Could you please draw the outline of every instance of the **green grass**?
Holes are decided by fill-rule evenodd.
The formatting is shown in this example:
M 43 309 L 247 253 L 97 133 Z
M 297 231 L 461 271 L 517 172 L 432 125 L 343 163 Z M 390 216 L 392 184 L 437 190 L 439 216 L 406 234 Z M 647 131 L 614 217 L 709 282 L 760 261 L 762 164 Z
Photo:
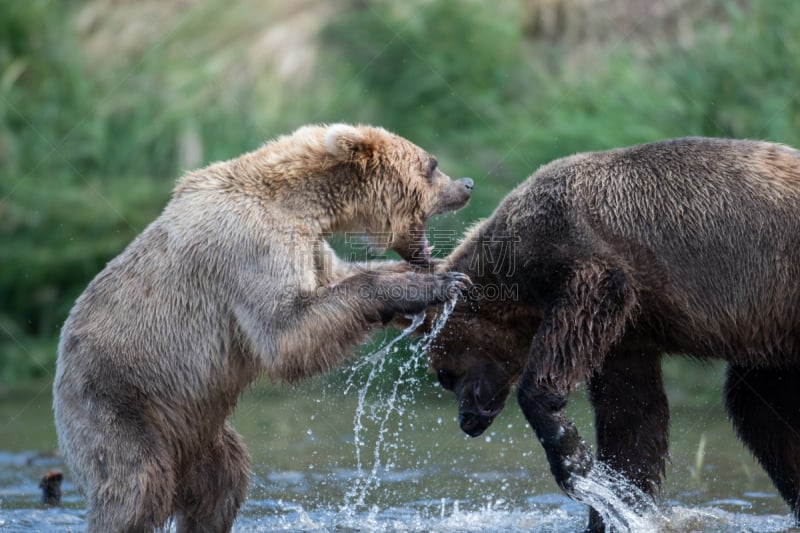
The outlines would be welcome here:
M 317 54 L 309 72 L 294 79 L 282 79 L 253 48 L 275 20 L 291 25 L 294 12 L 281 4 L 246 1 L 232 8 L 220 0 L 202 1 L 159 23 L 160 32 L 139 49 L 119 53 L 109 39 L 107 58 L 86 55 L 86 35 L 75 28 L 82 3 L 33 0 L 0 3 L 0 326 L 0 383 L 26 380 L 53 371 L 55 338 L 71 304 L 91 278 L 163 209 L 173 183 L 186 168 L 235 156 L 306 122 L 373 122 L 406 136 L 436 154 L 449 175 L 474 177 L 478 186 L 470 205 L 456 215 L 437 219 L 434 224 L 460 233 L 471 220 L 489 215 L 509 190 L 543 163 L 568 154 L 686 135 L 711 135 L 763 138 L 800 146 L 800 3 L 789 0 L 727 2 L 719 0 L 702 1 L 702 17 L 685 13 L 680 37 L 667 31 L 653 31 L 659 40 L 615 34 L 591 44 L 528 32 L 521 2 L 493 4 L 472 0 L 351 2 L 321 20 L 322 28 L 312 43 Z

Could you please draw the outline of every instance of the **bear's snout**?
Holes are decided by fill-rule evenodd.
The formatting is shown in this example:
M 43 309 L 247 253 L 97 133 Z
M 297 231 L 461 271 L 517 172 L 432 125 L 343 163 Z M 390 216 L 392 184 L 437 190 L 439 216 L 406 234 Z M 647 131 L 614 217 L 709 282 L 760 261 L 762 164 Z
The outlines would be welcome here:
M 462 430 L 473 438 L 482 434 L 490 425 L 503 408 L 507 391 L 500 391 L 479 377 L 460 390 L 460 397 L 459 424 Z
M 452 180 L 448 179 L 446 186 L 439 191 L 437 203 L 431 215 L 447 213 L 462 208 L 470 199 L 474 186 L 474 181 L 470 178 L 464 177 L 456 180 Z
M 491 387 L 481 379 L 476 379 L 474 387 L 474 397 L 476 410 L 481 416 L 493 418 L 503 409 L 507 392 Z
M 482 434 L 491 424 L 493 420 L 493 417 L 486 417 L 473 412 L 465 411 L 459 412 L 459 424 L 461 429 L 471 437 L 476 437 Z

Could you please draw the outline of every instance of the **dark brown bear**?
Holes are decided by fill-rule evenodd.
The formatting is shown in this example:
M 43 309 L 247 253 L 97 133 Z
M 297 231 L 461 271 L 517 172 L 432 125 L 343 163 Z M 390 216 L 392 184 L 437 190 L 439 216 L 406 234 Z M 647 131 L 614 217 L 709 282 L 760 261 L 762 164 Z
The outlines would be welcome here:
M 785 146 L 763 142 L 697 138 L 685 138 L 603 152 L 580 154 L 547 164 L 515 189 L 489 218 L 475 227 L 442 268 L 468 274 L 476 285 L 469 300 L 460 302 L 431 352 L 431 363 L 442 385 L 458 395 L 461 428 L 473 437 L 484 431 L 503 406 L 512 384 L 518 380 L 518 403 L 545 448 L 551 469 L 561 487 L 571 493 L 575 477 L 591 469 L 592 457 L 572 424 L 562 414 L 569 392 L 586 380 L 596 418 L 597 458 L 612 466 L 650 495 L 658 490 L 667 455 L 669 411 L 661 375 L 661 354 L 682 353 L 702 360 L 722 359 L 728 362 L 724 404 L 739 436 L 763 466 L 798 519 L 800 479 L 800 309 L 800 152 Z M 589 530 L 603 531 L 602 519 L 592 510 Z

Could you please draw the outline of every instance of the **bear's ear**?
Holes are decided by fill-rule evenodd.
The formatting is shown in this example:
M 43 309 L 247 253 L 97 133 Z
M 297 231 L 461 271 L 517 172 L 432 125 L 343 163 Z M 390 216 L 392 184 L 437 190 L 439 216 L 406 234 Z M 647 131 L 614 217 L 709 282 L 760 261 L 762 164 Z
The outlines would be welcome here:
M 329 127 L 325 137 L 325 145 L 328 152 L 336 158 L 342 161 L 351 161 L 371 157 L 377 149 L 377 143 L 375 138 L 366 131 L 347 124 L 334 124 Z

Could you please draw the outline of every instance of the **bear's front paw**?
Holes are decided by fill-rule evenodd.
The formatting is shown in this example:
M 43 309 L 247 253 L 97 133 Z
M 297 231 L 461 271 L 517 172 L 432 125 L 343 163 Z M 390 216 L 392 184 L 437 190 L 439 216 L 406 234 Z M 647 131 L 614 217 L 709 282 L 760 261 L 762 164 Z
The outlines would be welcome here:
M 381 305 L 379 313 L 382 320 L 385 324 L 392 319 L 396 313 L 412 315 L 422 312 L 431 305 L 436 305 L 454 299 L 469 286 L 470 282 L 468 275 L 456 272 L 433 274 L 407 273 L 389 279 L 389 284 L 383 288 L 382 294 L 378 299 Z
M 593 465 L 594 459 L 589 447 L 579 434 L 573 424 L 564 426 L 555 446 L 547 452 L 548 461 L 552 472 L 558 485 L 568 494 L 574 494 L 576 476 L 586 478 Z

